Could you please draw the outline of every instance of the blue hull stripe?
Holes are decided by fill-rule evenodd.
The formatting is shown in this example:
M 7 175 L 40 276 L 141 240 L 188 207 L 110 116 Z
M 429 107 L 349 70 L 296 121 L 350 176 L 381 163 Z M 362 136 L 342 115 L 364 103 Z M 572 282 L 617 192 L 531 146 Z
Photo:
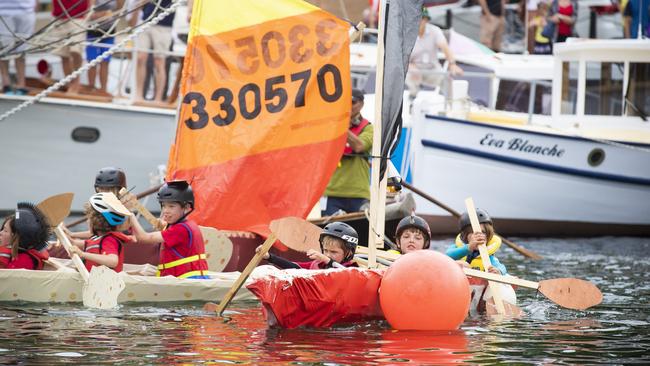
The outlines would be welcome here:
M 531 131 L 496 125 L 484 125 L 479 123 L 441 116 L 430 115 L 426 115 L 427 120 L 437 120 L 454 123 L 462 124 L 489 129 L 495 129 L 519 133 L 544 136 L 561 139 L 576 140 L 605 145 L 603 143 L 590 139 L 577 136 L 569 136 L 536 131 Z M 650 148 L 649 144 L 610 140 L 611 142 L 643 148 Z
M 646 186 L 650 186 L 650 179 L 623 176 L 605 173 L 601 173 L 569 168 L 522 159 L 516 158 L 470 149 L 448 144 L 436 142 L 430 140 L 422 139 L 422 144 L 427 147 L 444 150 L 501 162 L 554 172 L 559 173 L 583 177 L 608 181 L 641 185 Z

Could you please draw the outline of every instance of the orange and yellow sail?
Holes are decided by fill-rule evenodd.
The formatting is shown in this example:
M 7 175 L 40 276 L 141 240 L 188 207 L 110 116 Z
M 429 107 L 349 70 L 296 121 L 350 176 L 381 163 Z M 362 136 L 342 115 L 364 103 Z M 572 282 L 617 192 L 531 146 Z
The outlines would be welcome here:
M 182 103 L 179 112 L 176 136 L 170 152 L 167 179 L 184 179 L 191 182 L 196 198 L 196 210 L 192 217 L 201 224 L 229 230 L 247 230 L 267 235 L 269 221 L 286 216 L 306 217 L 324 190 L 341 156 L 348 128 L 351 97 L 348 25 L 321 9 L 300 0 L 247 0 L 225 1 L 195 0 L 181 87 Z

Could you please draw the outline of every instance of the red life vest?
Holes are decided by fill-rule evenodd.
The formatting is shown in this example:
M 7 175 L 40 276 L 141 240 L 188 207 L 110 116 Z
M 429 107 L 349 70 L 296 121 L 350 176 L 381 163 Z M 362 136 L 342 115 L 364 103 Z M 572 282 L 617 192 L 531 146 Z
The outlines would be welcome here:
M 348 129 L 356 136 L 359 136 L 363 130 L 369 123 L 368 119 L 363 118 L 362 119 L 359 124 Z M 354 152 L 347 142 L 343 153 L 345 155 L 349 155 L 354 153 Z
M 11 261 L 11 248 L 2 246 L 4 247 L 0 247 L 0 268 L 6 268 L 7 264 Z
M 130 241 L 130 237 L 120 232 L 113 231 L 107 233 L 102 236 L 96 236 L 84 242 L 84 252 L 96 254 L 103 254 L 103 242 L 106 238 L 111 237 L 115 238 L 118 243 L 118 264 L 112 269 L 116 272 L 121 272 L 123 268 L 124 256 L 123 243 Z M 91 271 L 92 267 L 99 266 L 99 264 L 88 259 L 84 259 L 84 263 L 88 271 Z
M 170 225 L 168 229 L 175 225 L 179 225 L 187 230 L 189 234 L 189 241 L 186 246 L 185 255 L 181 254 L 178 249 L 183 245 L 178 245 L 175 247 L 169 247 L 165 244 L 161 245 L 160 262 L 158 269 L 157 276 L 165 276 L 169 275 L 182 278 L 201 276 L 207 276 L 206 272 L 208 268 L 206 260 L 203 237 L 197 224 L 192 221 L 184 221 Z

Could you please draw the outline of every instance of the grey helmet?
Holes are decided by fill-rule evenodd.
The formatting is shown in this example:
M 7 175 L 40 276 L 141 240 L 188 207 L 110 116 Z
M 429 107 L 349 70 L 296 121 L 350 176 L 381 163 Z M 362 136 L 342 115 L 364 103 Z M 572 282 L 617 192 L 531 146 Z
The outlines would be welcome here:
M 323 238 L 326 236 L 332 236 L 340 239 L 344 241 L 345 245 L 351 252 L 351 254 L 345 257 L 343 261 L 346 262 L 352 260 L 359 240 L 357 231 L 349 225 L 345 223 L 341 222 L 333 222 L 326 225 L 323 229 L 320 235 L 319 239 L 321 247 L 321 250 L 323 250 Z
M 420 230 L 424 233 L 425 241 L 423 249 L 428 249 L 430 245 L 431 233 L 430 227 L 426 221 L 422 218 L 418 216 L 414 215 L 410 215 L 401 219 L 397 226 L 396 231 L 395 238 L 397 242 L 403 231 L 409 228 L 415 228 Z
M 165 182 L 159 190 L 157 194 L 157 198 L 160 203 L 165 202 L 180 202 L 181 204 L 188 203 L 191 205 L 192 209 L 194 208 L 194 196 L 193 191 L 189 183 L 183 180 L 166 182 Z
M 476 213 L 478 217 L 479 223 L 486 223 L 493 224 L 493 222 L 487 211 L 483 210 L 479 208 L 476 208 Z M 470 226 L 471 226 L 471 224 L 468 213 L 467 212 L 463 212 L 459 219 L 459 228 L 461 232 L 465 227 Z
M 14 226 L 19 237 L 19 247 L 24 250 L 35 249 L 39 251 L 47 247 L 47 241 L 50 235 L 50 225 L 46 217 L 41 210 L 31 203 L 25 202 L 18 202 L 15 214 Z
M 123 170 L 113 167 L 103 167 L 97 174 L 95 178 L 95 185 L 94 185 L 96 192 L 98 187 L 113 187 L 126 188 L 126 176 Z

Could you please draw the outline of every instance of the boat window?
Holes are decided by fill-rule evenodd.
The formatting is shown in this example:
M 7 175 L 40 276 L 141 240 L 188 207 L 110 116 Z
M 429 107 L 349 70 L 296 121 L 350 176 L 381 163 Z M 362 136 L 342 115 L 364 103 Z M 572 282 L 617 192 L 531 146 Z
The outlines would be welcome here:
M 92 127 L 88 127 L 80 126 L 82 127 L 77 127 L 72 131 L 71 136 L 72 139 L 77 142 L 88 143 L 93 143 L 97 141 L 100 136 L 100 131 L 96 128 Z
M 629 80 L 626 98 L 628 103 L 626 103 L 626 114 L 629 116 L 647 116 L 650 112 L 650 63 L 630 63 Z
M 528 113 L 529 107 L 531 82 L 525 81 L 508 80 L 500 79 L 496 105 L 496 109 L 515 112 Z M 552 86 L 550 81 L 539 80 L 535 82 L 535 100 L 532 113 L 537 114 L 550 115 L 551 111 L 551 88 Z
M 563 62 L 562 66 L 562 70 L 561 109 L 561 114 L 576 114 L 577 95 L 579 64 L 576 60 L 573 62 Z
M 585 115 L 615 115 L 619 116 L 622 114 L 623 98 L 623 77 L 624 63 L 596 62 L 586 62 L 586 69 L 585 109 Z

